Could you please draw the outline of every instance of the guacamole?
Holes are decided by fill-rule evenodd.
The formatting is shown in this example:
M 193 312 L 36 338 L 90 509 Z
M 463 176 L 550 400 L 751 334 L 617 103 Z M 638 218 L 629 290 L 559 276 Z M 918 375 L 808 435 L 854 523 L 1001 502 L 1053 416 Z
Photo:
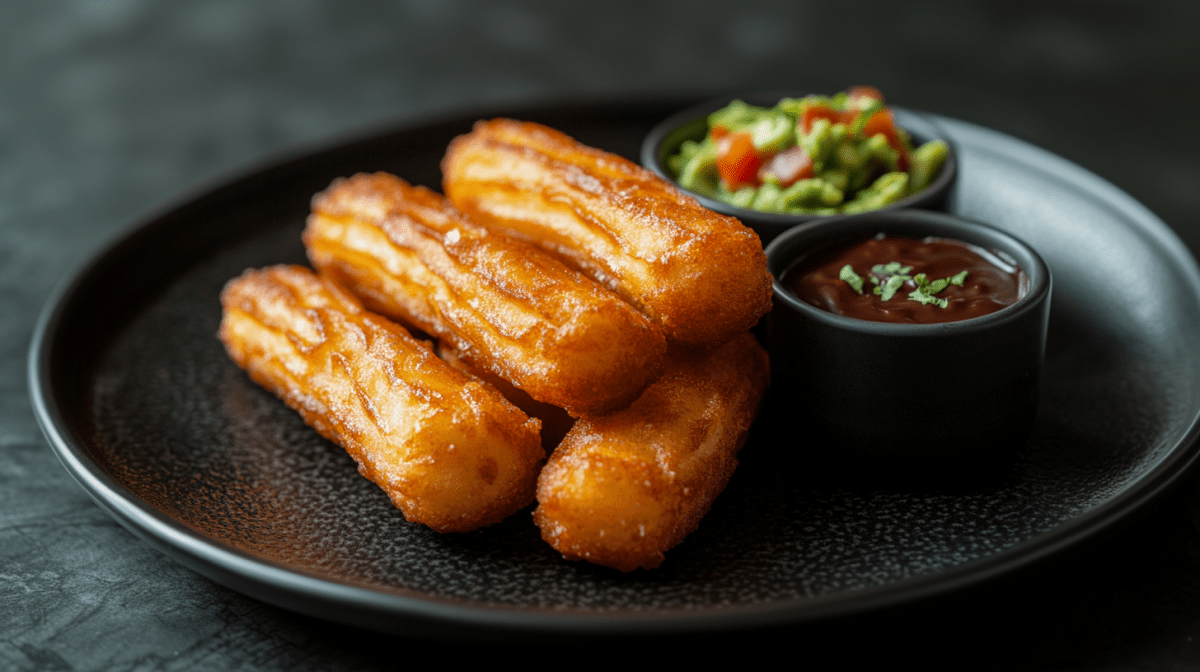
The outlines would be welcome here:
M 708 116 L 708 132 L 702 141 L 686 140 L 666 164 L 680 186 L 693 192 L 742 208 L 785 214 L 841 214 L 875 210 L 923 189 L 937 176 L 950 149 L 944 141 L 934 140 L 914 148 L 908 135 L 895 121 L 880 92 L 872 87 L 855 87 L 831 97 L 812 95 L 801 98 L 784 98 L 771 108 L 756 107 L 737 100 Z

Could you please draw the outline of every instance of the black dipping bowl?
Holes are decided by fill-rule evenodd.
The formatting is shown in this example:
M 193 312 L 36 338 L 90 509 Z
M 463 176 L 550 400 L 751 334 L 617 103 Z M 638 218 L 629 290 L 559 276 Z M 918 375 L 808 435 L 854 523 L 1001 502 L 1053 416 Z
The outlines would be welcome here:
M 1051 279 L 1047 266 L 1030 246 L 1003 231 L 946 214 L 923 211 L 878 211 L 824 220 L 790 230 L 777 238 L 765 250 L 774 281 L 774 307 L 768 318 L 768 345 L 772 359 L 773 403 L 791 426 L 804 428 L 802 446 L 817 446 L 834 456 L 832 466 L 864 474 L 938 477 L 944 474 L 992 473 L 1005 465 L 1027 438 L 1035 414 L 1049 315 Z M 811 256 L 881 234 L 921 239 L 930 236 L 959 240 L 1012 258 L 1029 278 L 1028 291 L 1015 304 L 981 317 L 939 324 L 886 323 L 855 319 L 831 313 L 799 300 L 784 287 L 787 270 Z M 825 440 L 813 441 L 811 431 Z
M 666 159 L 675 153 L 685 140 L 700 141 L 707 132 L 707 116 L 738 99 L 755 106 L 772 107 L 783 97 L 799 98 L 807 94 L 791 91 L 764 91 L 716 98 L 674 114 L 655 126 L 642 142 L 641 161 L 644 166 L 674 184 L 676 179 L 666 169 Z M 929 140 L 941 139 L 951 147 L 940 173 L 926 189 L 890 204 L 880 210 L 893 210 L 905 208 L 945 209 L 950 191 L 957 174 L 957 165 L 953 143 L 935 123 L 920 113 L 890 106 L 898 125 L 908 131 L 916 147 Z M 686 190 L 709 209 L 737 218 L 756 231 L 765 246 L 786 230 L 804 222 L 827 219 L 832 216 L 810 214 L 794 215 L 761 212 L 738 207 Z

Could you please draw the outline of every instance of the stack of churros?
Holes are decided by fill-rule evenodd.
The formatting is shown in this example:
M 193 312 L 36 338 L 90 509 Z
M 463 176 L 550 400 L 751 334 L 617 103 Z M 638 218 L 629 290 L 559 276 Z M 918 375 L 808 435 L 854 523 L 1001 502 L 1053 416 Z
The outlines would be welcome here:
M 647 170 L 540 125 L 501 119 L 485 122 L 452 143 L 443 162 L 445 196 L 382 173 L 339 179 L 316 196 L 303 240 L 319 276 L 294 266 L 247 272 L 225 286 L 220 336 L 232 359 L 358 461 L 360 472 L 384 489 L 408 520 L 445 532 L 471 530 L 497 522 L 538 499 L 534 519 L 546 541 L 564 556 L 628 571 L 659 566 L 667 552 L 694 529 L 727 483 L 768 380 L 767 355 L 747 332 L 770 307 L 771 279 L 758 237 L 735 219 L 711 212 Z M 408 328 L 437 341 L 437 346 L 410 336 Z

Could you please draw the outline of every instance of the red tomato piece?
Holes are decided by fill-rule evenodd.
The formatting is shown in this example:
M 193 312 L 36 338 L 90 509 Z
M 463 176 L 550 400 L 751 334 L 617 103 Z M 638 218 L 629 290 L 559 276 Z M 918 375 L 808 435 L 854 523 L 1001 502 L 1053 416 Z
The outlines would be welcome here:
M 831 124 L 845 121 L 843 112 L 822 104 L 815 104 L 805 107 L 802 115 L 799 120 L 799 125 L 802 132 L 807 133 L 811 130 L 813 122 L 823 118 L 828 120 Z
M 718 140 L 718 150 L 717 167 L 722 181 L 728 190 L 734 191 L 744 186 L 758 186 L 757 176 L 763 160 L 753 144 L 750 132 L 739 132 L 725 135 Z
M 710 133 L 711 136 L 714 140 L 718 140 L 725 136 L 729 134 L 729 130 L 725 127 L 720 125 L 716 125 L 711 128 Z
M 863 137 L 869 138 L 878 133 L 883 133 L 888 138 L 889 142 L 898 137 L 895 128 L 894 119 L 889 109 L 879 109 L 867 120 L 863 126 L 862 133 Z
M 852 109 L 846 110 L 838 110 L 832 107 L 821 104 L 814 104 L 805 108 L 803 113 L 799 120 L 799 127 L 802 132 L 807 133 L 811 130 L 813 122 L 822 118 L 826 119 L 832 124 L 839 123 L 852 124 L 857 114 L 857 110 Z
M 869 104 L 873 101 L 884 102 L 884 98 L 881 92 L 877 88 L 870 86 L 852 86 L 847 91 L 847 101 L 850 106 L 861 109 Z
M 810 177 L 814 175 L 812 160 L 808 153 L 800 146 L 792 146 L 774 155 L 760 170 L 759 175 L 760 179 L 769 174 L 774 175 L 779 181 L 781 186 L 786 187 L 801 179 Z
M 879 133 L 883 133 L 891 147 L 899 153 L 898 170 L 908 170 L 908 161 L 907 150 L 896 129 L 894 118 L 890 110 L 885 108 L 877 111 L 867 120 L 862 129 L 863 138 L 869 138 Z

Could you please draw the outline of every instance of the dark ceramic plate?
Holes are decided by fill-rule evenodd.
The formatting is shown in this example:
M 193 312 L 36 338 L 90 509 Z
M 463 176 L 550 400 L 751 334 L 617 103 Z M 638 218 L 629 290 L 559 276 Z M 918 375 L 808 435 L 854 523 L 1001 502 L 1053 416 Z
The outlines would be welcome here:
M 337 176 L 384 169 L 426 185 L 439 185 L 438 162 L 449 139 L 469 128 L 473 116 L 408 128 L 309 154 L 230 182 L 138 225 L 86 266 L 48 305 L 36 333 L 30 360 L 31 394 L 42 426 L 63 464 L 106 512 L 154 547 L 230 588 L 297 611 L 381 630 L 459 635 L 688 632 L 811 621 L 940 594 L 1030 565 L 1126 520 L 1180 480 L 1196 458 L 1200 393 L 1200 272 L 1184 247 L 1160 220 L 1115 187 L 1062 159 L 998 133 L 946 118 L 938 120 L 957 146 L 960 171 L 949 209 L 1012 232 L 1035 246 L 1051 267 L 1055 286 L 1041 408 L 1030 443 L 1019 448 L 1016 466 L 993 481 L 955 487 L 869 487 L 805 469 L 806 453 L 825 449 L 772 417 L 763 417 L 742 453 L 742 465 L 697 532 L 669 553 L 660 570 L 628 574 L 563 560 L 541 541 L 527 510 L 483 532 L 445 536 L 406 522 L 377 487 L 358 476 L 351 460 L 230 363 L 216 339 L 221 285 L 247 267 L 305 260 L 299 239 L 310 196 Z M 682 103 L 592 105 L 507 112 L 560 128 L 585 142 L 635 158 L 645 132 Z

